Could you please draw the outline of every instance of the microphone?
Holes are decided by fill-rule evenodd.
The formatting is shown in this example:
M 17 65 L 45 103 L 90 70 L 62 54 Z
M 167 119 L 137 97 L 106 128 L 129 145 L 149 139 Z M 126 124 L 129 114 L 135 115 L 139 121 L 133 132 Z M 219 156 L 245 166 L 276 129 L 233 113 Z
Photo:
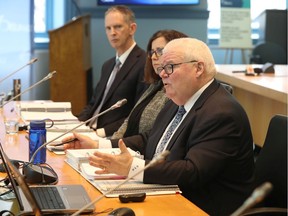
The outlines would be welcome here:
M 11 98 L 7 101 L 4 103 L 0 105 L 0 108 L 5 107 L 3 106 L 7 104 L 16 98 L 22 95 L 36 86 L 49 79 L 53 77 L 53 76 L 56 72 L 57 71 L 52 71 L 54 72 L 51 72 L 45 77 L 41 80 L 29 87 L 19 94 L 18 94 L 15 96 Z
M 127 99 L 123 99 L 117 102 L 109 108 L 102 112 L 81 123 L 73 128 L 60 135 L 53 139 L 48 142 L 47 142 L 42 145 L 37 149 L 36 150 L 31 157 L 30 161 L 26 163 L 25 164 L 22 169 L 23 173 L 26 177 L 26 181 L 32 184 L 38 183 L 36 184 L 43 183 L 51 184 L 59 182 L 58 181 L 58 177 L 54 170 L 50 167 L 38 165 L 34 165 L 33 162 L 37 153 L 43 148 L 61 137 L 83 125 L 88 123 L 90 121 L 110 111 L 120 107 L 126 103 L 127 103 Z
M 31 59 L 28 63 L 16 70 L 9 74 L 5 77 L 0 80 L 0 84 L 2 82 L 14 74 L 27 66 L 32 64 L 36 62 L 38 59 L 36 58 L 32 58 L 34 59 Z
M 96 203 L 103 198 L 108 194 L 119 188 L 121 186 L 126 183 L 133 178 L 142 172 L 143 172 L 147 169 L 159 163 L 164 161 L 168 154 L 170 154 L 171 153 L 167 150 L 165 150 L 154 158 L 142 169 L 137 172 L 133 175 L 128 178 L 126 178 L 123 182 L 119 183 L 116 187 L 112 188 L 106 192 L 104 193 L 99 197 L 95 199 L 80 209 L 76 212 L 71 215 L 71 216 L 75 216 L 80 214 L 81 213 L 85 210 L 92 205 Z
M 238 216 L 245 212 L 247 210 L 263 200 L 271 191 L 273 187 L 271 183 L 269 182 L 265 182 L 254 190 L 251 196 L 247 199 L 246 200 L 231 216 Z
M 127 103 L 127 99 L 123 99 L 121 100 L 120 100 L 113 105 L 111 106 L 111 110 L 113 110 L 117 108 L 119 108 L 125 104 Z
M 71 132 L 81 126 L 88 123 L 88 122 L 97 118 L 101 116 L 110 111 L 120 107 L 125 104 L 127 103 L 127 99 L 122 99 L 117 102 L 109 108 L 98 114 L 83 122 L 71 129 L 62 134 L 51 140 L 50 141 L 45 143 L 38 148 L 31 157 L 29 163 L 33 163 L 34 160 L 37 153 L 44 147 L 58 139 L 67 134 Z

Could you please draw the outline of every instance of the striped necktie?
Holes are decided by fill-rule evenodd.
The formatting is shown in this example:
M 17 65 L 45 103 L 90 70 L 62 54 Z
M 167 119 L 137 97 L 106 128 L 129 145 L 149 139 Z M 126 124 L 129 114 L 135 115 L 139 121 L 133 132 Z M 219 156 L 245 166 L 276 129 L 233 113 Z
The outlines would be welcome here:
M 174 132 L 178 125 L 181 121 L 183 116 L 186 112 L 184 106 L 179 106 L 178 110 L 170 126 L 163 137 L 163 138 L 160 144 L 158 144 L 158 145 L 155 152 L 154 157 L 155 157 L 162 152 L 165 148 L 171 136 Z
M 115 79 L 117 73 L 120 69 L 121 63 L 118 57 L 115 64 L 115 65 L 113 69 L 107 82 L 105 90 L 100 104 L 95 111 L 93 115 L 94 116 L 98 114 L 99 114 L 100 111 L 104 102 L 108 92 L 111 87 L 112 84 Z M 97 128 L 97 117 L 95 120 L 90 122 L 89 125 L 91 127 L 95 129 Z

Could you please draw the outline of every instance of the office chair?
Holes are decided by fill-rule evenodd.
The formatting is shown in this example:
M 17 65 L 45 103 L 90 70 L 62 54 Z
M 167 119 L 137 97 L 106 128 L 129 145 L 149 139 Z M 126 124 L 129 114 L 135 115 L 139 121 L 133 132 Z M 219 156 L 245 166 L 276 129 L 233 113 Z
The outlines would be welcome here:
M 248 211 L 242 215 L 287 215 L 287 126 L 288 116 L 280 115 L 274 115 L 270 121 L 264 144 L 261 150 L 255 163 L 255 173 L 256 181 L 255 188 L 264 183 L 264 182 L 268 182 L 272 183 L 273 187 L 272 191 L 267 196 L 264 200 L 259 206 L 259 208 L 253 208 Z
M 261 43 L 255 46 L 252 52 L 252 56 L 250 58 L 250 64 L 264 64 L 268 62 L 272 63 L 273 64 L 287 64 L 287 57 L 285 48 L 275 43 L 269 42 L 264 42 L 266 43 Z
M 219 81 L 219 82 L 226 90 L 232 94 L 233 94 L 233 87 L 230 85 L 226 83 L 222 82 Z

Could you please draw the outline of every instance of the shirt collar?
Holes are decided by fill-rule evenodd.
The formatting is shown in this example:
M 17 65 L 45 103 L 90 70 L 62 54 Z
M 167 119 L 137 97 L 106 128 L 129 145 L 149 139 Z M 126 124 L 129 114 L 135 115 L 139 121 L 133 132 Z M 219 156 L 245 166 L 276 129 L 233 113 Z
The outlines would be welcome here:
M 207 83 L 194 94 L 184 105 L 185 110 L 188 112 L 190 111 L 190 110 L 201 95 L 208 86 L 212 83 L 214 79 L 213 79 Z
M 130 47 L 129 49 L 128 49 L 119 57 L 117 53 L 116 54 L 116 61 L 118 57 L 121 63 L 121 65 L 123 65 L 125 61 L 131 52 L 134 47 L 135 47 L 136 43 L 135 41 Z

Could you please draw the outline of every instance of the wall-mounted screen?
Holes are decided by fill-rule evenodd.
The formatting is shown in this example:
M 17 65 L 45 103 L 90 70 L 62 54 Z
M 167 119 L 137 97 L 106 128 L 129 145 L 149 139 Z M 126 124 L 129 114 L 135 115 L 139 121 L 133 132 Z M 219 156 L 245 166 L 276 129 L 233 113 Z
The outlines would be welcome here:
M 97 0 L 98 5 L 140 5 L 144 6 L 144 5 L 148 6 L 159 5 L 197 5 L 200 3 L 200 0 Z

